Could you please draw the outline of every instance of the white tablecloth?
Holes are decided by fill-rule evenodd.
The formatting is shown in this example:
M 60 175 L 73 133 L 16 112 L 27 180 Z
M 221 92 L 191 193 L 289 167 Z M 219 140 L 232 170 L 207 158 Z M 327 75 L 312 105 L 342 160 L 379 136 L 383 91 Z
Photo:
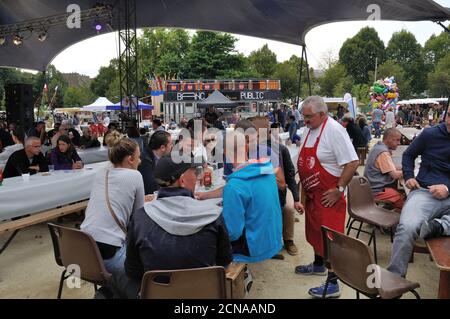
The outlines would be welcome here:
M 85 165 L 88 164 L 96 163 L 101 162 L 108 161 L 108 148 L 104 146 L 99 147 L 82 149 L 77 150 L 77 152 L 80 157 Z
M 168 130 L 167 132 L 171 134 L 171 137 L 173 141 L 177 140 L 180 133 L 182 129 L 176 129 L 174 130 Z
M 408 138 L 410 140 L 411 140 L 415 137 L 413 136 L 418 136 L 422 131 L 418 129 L 414 128 L 401 128 L 397 129 L 401 132 L 401 134 Z
M 87 165 L 84 169 L 80 170 L 64 171 L 57 171 L 51 172 L 49 176 L 45 176 L 41 173 L 30 176 L 29 182 L 24 182 L 22 177 L 17 177 L 4 179 L 3 184 L 0 188 L 0 221 L 2 220 L 34 213 L 79 201 L 84 200 L 89 198 L 92 186 L 96 173 L 107 166 L 110 162 L 102 162 Z

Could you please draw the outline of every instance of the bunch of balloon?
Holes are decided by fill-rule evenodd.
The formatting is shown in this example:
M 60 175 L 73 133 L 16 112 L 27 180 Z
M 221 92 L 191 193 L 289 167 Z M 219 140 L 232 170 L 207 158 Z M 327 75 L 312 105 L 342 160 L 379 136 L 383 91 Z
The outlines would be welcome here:
M 389 107 L 396 108 L 397 103 L 399 99 L 399 89 L 394 77 L 393 76 L 387 78 L 376 81 L 371 88 L 370 94 L 371 98 L 371 105 L 373 109 L 380 107 L 383 111 Z

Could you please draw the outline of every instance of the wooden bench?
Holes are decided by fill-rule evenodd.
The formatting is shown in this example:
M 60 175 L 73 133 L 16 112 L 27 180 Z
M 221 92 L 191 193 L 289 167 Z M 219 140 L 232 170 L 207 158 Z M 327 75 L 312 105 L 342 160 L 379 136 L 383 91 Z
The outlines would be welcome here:
M 13 220 L 5 221 L 0 223 L 0 235 L 9 232 L 13 232 L 6 242 L 0 249 L 0 254 L 6 249 L 9 244 L 14 238 L 18 231 L 26 227 L 30 226 L 44 222 L 60 217 L 70 214 L 85 210 L 88 204 L 88 200 L 84 200 L 79 202 L 48 210 L 33 214 L 29 216 Z
M 245 297 L 244 276 L 244 272 L 246 265 L 245 263 L 231 263 L 226 269 L 226 275 L 227 283 L 226 281 L 227 299 L 242 299 Z
M 450 237 L 441 237 L 437 238 L 433 238 L 426 241 L 427 246 L 434 261 L 437 266 L 440 270 L 440 275 L 438 297 L 440 299 L 450 299 Z

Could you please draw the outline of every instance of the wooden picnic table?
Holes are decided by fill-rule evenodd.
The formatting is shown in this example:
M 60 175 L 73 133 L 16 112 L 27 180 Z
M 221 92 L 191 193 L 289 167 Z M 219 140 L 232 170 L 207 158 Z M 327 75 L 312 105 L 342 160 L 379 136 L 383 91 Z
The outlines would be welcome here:
M 433 238 L 426 241 L 427 246 L 434 261 L 437 266 L 440 270 L 440 275 L 438 295 L 438 299 L 450 299 L 450 237 L 441 237 L 437 238 Z

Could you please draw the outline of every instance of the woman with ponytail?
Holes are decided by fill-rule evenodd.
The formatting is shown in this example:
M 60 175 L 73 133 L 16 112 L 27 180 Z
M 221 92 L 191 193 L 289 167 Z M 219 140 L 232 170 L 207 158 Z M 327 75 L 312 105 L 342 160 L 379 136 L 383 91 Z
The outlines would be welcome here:
M 124 271 L 126 233 L 131 214 L 140 208 L 144 206 L 144 186 L 142 176 L 137 169 L 140 163 L 140 151 L 137 143 L 123 136 L 116 130 L 106 136 L 106 143 L 109 148 L 109 159 L 110 163 L 106 169 L 99 172 L 96 177 L 91 193 L 89 202 L 86 210 L 85 219 L 81 226 L 82 230 L 90 234 L 97 243 L 106 268 L 109 272 Z

